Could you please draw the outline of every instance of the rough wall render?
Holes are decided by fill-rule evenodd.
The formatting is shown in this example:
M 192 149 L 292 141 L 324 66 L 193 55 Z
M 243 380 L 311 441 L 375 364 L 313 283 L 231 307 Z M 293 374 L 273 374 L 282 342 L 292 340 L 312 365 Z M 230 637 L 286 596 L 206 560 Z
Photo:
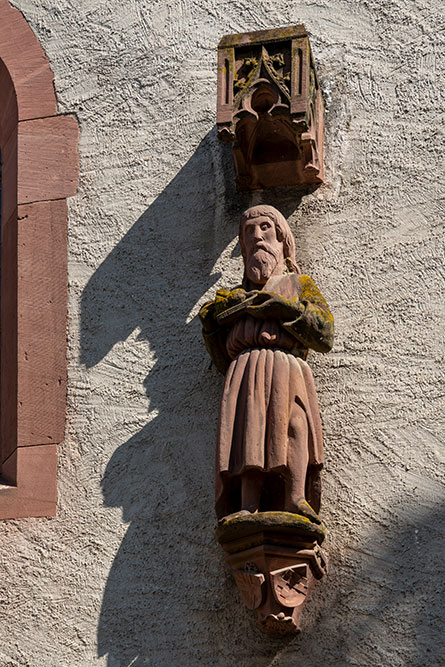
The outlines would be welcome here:
M 69 201 L 69 335 L 68 427 L 59 462 L 59 513 L 56 518 L 7 521 L 0 525 L 0 605 L 2 621 L 0 665 L 9 667 L 172 666 L 318 667 L 437 666 L 443 664 L 444 563 L 443 332 L 443 140 L 444 18 L 441 0 L 307 0 L 219 3 L 212 0 L 15 0 L 42 44 L 54 70 L 59 111 L 77 113 L 81 128 L 79 193 Z M 329 530 L 330 573 L 307 604 L 302 636 L 275 641 L 261 634 L 243 605 L 213 534 L 213 450 L 222 377 L 209 364 L 196 315 L 199 305 L 220 286 L 239 282 L 242 262 L 236 240 L 238 215 L 247 205 L 262 201 L 282 210 L 295 230 L 298 262 L 323 290 L 336 319 L 336 344 L 329 356 L 310 356 L 320 400 L 327 459 L 324 475 L 323 515 Z M 215 130 L 216 46 L 225 34 L 303 22 L 308 27 L 326 102 L 326 185 L 299 198 L 291 191 L 235 194 L 230 149 L 218 143 Z

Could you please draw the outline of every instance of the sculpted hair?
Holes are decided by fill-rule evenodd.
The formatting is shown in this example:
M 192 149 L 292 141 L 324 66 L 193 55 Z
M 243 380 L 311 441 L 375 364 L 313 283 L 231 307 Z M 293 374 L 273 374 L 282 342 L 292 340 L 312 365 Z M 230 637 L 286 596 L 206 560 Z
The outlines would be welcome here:
M 266 216 L 274 223 L 277 237 L 279 241 L 283 242 L 283 254 L 288 272 L 302 273 L 296 263 L 295 252 L 295 241 L 290 228 L 285 218 L 278 210 L 271 206 L 267 205 L 259 205 L 247 209 L 243 214 L 240 221 L 239 230 L 239 240 L 244 261 L 246 258 L 246 253 L 243 235 L 244 223 L 250 219 L 262 216 Z

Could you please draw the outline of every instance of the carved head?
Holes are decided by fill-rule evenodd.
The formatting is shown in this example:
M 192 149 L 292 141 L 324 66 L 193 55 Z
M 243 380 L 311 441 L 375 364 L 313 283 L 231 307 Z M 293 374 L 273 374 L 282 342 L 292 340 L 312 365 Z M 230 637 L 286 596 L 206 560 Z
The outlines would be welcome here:
M 295 260 L 295 241 L 289 226 L 283 215 L 274 207 L 266 205 L 258 205 L 250 208 L 243 213 L 240 223 L 239 232 L 239 238 L 245 269 L 244 280 L 246 278 L 256 285 L 264 285 L 271 276 L 289 272 L 295 272 L 300 273 Z

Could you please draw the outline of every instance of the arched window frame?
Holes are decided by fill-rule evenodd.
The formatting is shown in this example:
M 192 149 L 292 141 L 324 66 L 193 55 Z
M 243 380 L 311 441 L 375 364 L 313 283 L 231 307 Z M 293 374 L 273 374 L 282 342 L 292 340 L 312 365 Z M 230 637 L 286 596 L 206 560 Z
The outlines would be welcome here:
M 23 15 L 5 0 L 0 0 L 0 144 L 2 164 L 1 252 L 0 431 L 0 519 L 55 515 L 57 502 L 57 446 L 64 438 L 66 401 L 67 231 L 67 197 L 76 193 L 78 174 L 78 124 L 74 116 L 58 115 L 52 72 L 44 52 Z

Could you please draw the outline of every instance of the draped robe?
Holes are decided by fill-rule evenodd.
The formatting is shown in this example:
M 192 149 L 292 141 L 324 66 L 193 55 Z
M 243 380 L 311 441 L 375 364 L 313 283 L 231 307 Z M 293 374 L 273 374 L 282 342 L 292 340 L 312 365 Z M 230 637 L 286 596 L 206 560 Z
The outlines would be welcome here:
M 303 410 L 307 423 L 308 471 L 319 470 L 323 464 L 323 445 L 317 396 L 311 371 L 305 360 L 309 347 L 325 353 L 332 347 L 333 331 L 333 319 L 328 307 L 314 282 L 307 276 L 292 273 L 270 278 L 263 288 L 264 292 L 275 293 L 288 298 L 298 297 L 305 310 L 293 322 L 283 322 L 274 318 L 260 319 L 243 313 L 231 326 L 207 333 L 206 343 L 209 351 L 219 345 L 219 360 L 224 351 L 229 365 L 225 379 L 218 424 L 215 479 L 216 509 L 218 517 L 240 508 L 233 507 L 233 482 L 249 469 L 285 476 L 288 469 L 288 452 L 293 440 L 288 437 L 291 431 L 295 403 Z

